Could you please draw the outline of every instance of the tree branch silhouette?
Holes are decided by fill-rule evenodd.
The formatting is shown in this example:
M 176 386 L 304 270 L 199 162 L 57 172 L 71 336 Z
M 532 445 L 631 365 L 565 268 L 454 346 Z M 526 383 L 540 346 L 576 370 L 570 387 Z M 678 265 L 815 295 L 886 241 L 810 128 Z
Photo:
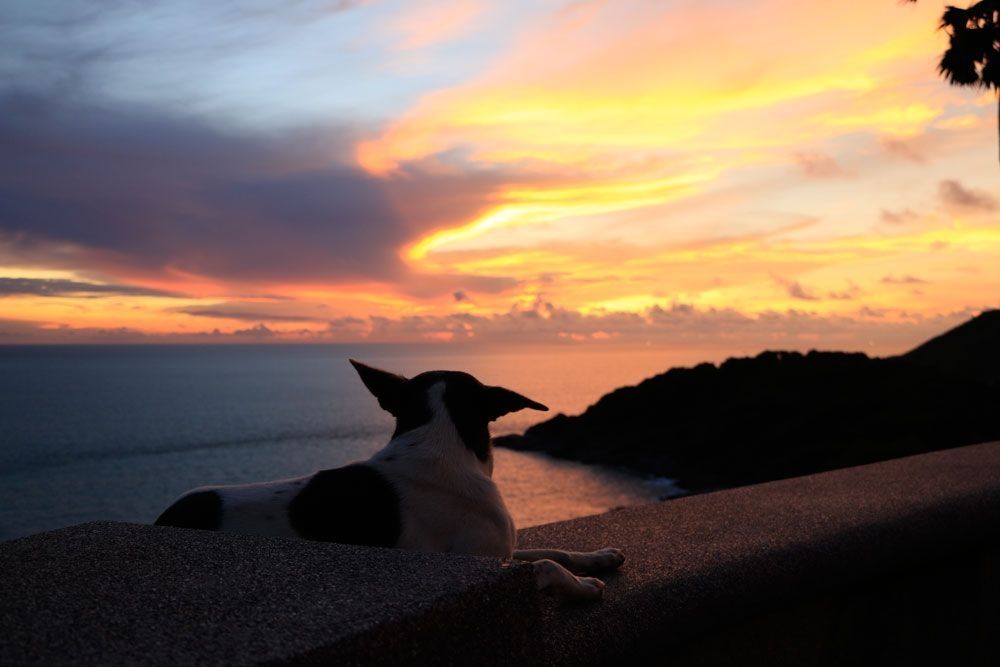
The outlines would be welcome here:
M 964 9 L 948 5 L 942 15 L 939 29 L 945 30 L 949 36 L 949 46 L 940 59 L 938 71 L 952 86 L 975 87 L 994 90 L 998 98 L 997 119 L 998 133 L 1000 137 L 1000 0 L 981 0 Z

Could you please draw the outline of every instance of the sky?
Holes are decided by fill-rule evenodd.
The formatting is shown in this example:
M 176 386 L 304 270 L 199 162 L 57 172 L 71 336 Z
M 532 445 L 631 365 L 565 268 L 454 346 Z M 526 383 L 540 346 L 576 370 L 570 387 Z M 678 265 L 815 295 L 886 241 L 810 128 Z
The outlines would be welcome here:
M 936 28 L 944 3 L 853 0 L 822 2 L 708 0 L 525 2 L 507 0 L 162 2 L 14 0 L 0 5 L 0 343 L 302 341 L 676 346 L 745 352 L 761 349 L 856 349 L 879 355 L 899 352 L 988 308 L 1000 307 L 1000 197 L 995 98 L 989 92 L 949 87 L 935 71 L 948 37 Z

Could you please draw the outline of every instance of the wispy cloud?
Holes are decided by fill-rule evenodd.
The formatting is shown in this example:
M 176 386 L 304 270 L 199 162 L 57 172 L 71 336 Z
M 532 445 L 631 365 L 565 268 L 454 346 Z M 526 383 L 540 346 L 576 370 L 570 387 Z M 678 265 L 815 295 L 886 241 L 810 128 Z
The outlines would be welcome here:
M 880 145 L 887 154 L 900 159 L 920 164 L 927 162 L 928 158 L 923 138 L 919 136 L 909 136 L 899 137 L 890 135 L 881 137 L 879 141 Z
M 886 209 L 881 209 L 880 214 L 880 219 L 884 222 L 891 224 L 904 224 L 920 219 L 919 214 L 908 208 L 895 211 Z
M 306 314 L 298 315 L 290 315 L 262 312 L 246 311 L 206 308 L 194 308 L 177 309 L 178 312 L 197 317 L 202 317 L 216 319 L 233 320 L 257 322 L 323 322 L 324 318 Z
M 983 191 L 966 187 L 956 180 L 949 179 L 939 182 L 939 195 L 944 205 L 949 208 L 961 210 L 986 211 L 992 211 L 997 209 L 998 203 L 995 197 Z
M 96 283 L 59 279 L 14 278 L 0 277 L 0 297 L 11 296 L 66 297 L 89 297 L 105 295 L 137 296 L 179 298 L 184 296 L 176 292 L 129 285 Z
M 391 30 L 400 36 L 396 43 L 398 48 L 406 50 L 427 48 L 465 35 L 476 22 L 488 9 L 488 4 L 483 0 L 451 0 L 447 2 L 433 1 L 425 1 L 413 4 L 395 18 L 391 25 Z
M 828 298 L 842 301 L 855 300 L 864 293 L 863 289 L 852 281 L 848 280 L 848 284 L 845 289 L 832 291 L 827 294 Z
M 779 276 L 773 276 L 775 281 L 784 287 L 790 297 L 800 300 L 813 301 L 821 299 L 816 293 L 802 285 L 799 281 L 787 279 Z
M 884 284 L 901 285 L 924 284 L 928 281 L 908 274 L 897 276 L 890 274 L 883 277 L 880 282 Z
M 821 153 L 811 152 L 813 153 L 796 153 L 794 157 L 797 165 L 803 174 L 809 177 L 816 178 L 834 178 L 846 176 L 847 172 L 840 166 L 834 158 L 828 155 Z

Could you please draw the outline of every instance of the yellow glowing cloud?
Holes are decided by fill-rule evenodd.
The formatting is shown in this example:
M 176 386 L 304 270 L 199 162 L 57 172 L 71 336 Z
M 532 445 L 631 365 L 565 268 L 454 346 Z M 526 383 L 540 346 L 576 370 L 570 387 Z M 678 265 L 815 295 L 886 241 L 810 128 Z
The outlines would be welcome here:
M 490 75 L 459 88 L 433 93 L 379 138 L 359 145 L 358 160 L 368 169 L 382 173 L 399 163 L 458 146 L 471 150 L 474 159 L 493 161 L 540 159 L 559 164 L 591 161 L 608 153 L 740 146 L 753 135 L 769 135 L 771 142 L 789 141 L 787 118 L 776 125 L 756 120 L 750 128 L 741 113 L 766 107 L 772 119 L 785 115 L 772 107 L 809 102 L 811 98 L 842 92 L 862 93 L 863 107 L 837 124 L 837 112 L 831 112 L 828 125 L 859 124 L 884 130 L 902 121 L 908 129 L 935 117 L 932 108 L 911 104 L 886 112 L 879 89 L 892 78 L 899 63 L 920 62 L 924 67 L 941 46 L 933 31 L 934 17 L 927 7 L 915 12 L 854 1 L 827 6 L 774 0 L 719 8 L 663 4 L 668 9 L 636 20 L 627 30 L 601 29 L 600 21 L 614 19 L 615 6 L 592 14 L 585 26 L 546 25 L 523 38 L 517 50 L 501 61 Z M 697 26 L 697 30 L 681 30 L 679 26 Z
M 425 158 L 458 147 L 469 161 L 517 165 L 527 161 L 553 174 L 573 174 L 556 185 L 528 185 L 500 192 L 495 208 L 464 224 L 432 232 L 403 249 L 403 258 L 419 270 L 469 269 L 468 260 L 449 265 L 455 251 L 486 247 L 497 238 L 513 239 L 512 230 L 519 229 L 517 254 L 530 251 L 532 230 L 562 229 L 567 234 L 585 234 L 599 222 L 580 225 L 577 220 L 648 210 L 674 200 L 705 192 L 732 173 L 787 163 L 790 155 L 844 134 L 865 131 L 875 135 L 916 136 L 942 116 L 944 103 L 904 84 L 918 70 L 933 79 L 933 62 L 944 38 L 934 30 L 936 10 L 855 1 L 821 6 L 787 0 L 740 4 L 638 3 L 592 4 L 555 17 L 522 35 L 513 51 L 499 60 L 490 73 L 459 87 L 430 94 L 379 137 L 358 145 L 357 160 L 373 173 L 387 173 L 403 162 Z M 670 239 L 662 223 L 653 244 Z M 509 259 L 503 270 L 517 273 Z M 673 226 L 698 224 L 678 219 Z M 489 258 L 495 271 L 502 265 Z
M 504 198 L 511 203 L 503 205 L 465 226 L 440 231 L 425 237 L 405 250 L 404 256 L 411 262 L 419 262 L 437 248 L 474 238 L 499 227 L 541 223 L 560 218 L 595 215 L 664 203 L 691 191 L 697 184 L 712 179 L 712 172 L 696 173 L 644 182 L 596 184 L 544 189 L 511 189 Z
M 933 107 L 920 103 L 914 103 L 903 106 L 872 110 L 856 114 L 837 112 L 823 114 L 817 118 L 818 122 L 836 128 L 869 128 L 873 127 L 892 134 L 901 135 L 912 135 L 920 131 L 943 112 L 940 107 Z
M 782 235 L 718 240 L 677 247 L 649 247 L 629 253 L 583 243 L 557 248 L 505 254 L 499 249 L 494 257 L 456 259 L 454 264 L 469 272 L 502 270 L 522 278 L 529 291 L 524 300 L 544 292 L 563 306 L 587 312 L 610 311 L 640 312 L 654 305 L 674 302 L 689 303 L 702 308 L 737 308 L 749 314 L 795 308 L 830 314 L 850 314 L 865 306 L 941 313 L 959 309 L 970 303 L 993 304 L 1000 287 L 1000 277 L 989 267 L 1000 265 L 1000 228 L 994 225 L 961 223 L 943 226 L 939 220 L 924 227 L 892 235 L 847 236 L 828 239 L 794 238 L 794 227 Z M 556 285 L 530 281 L 543 268 L 564 276 Z M 500 298 L 490 305 L 500 308 L 509 301 Z M 800 291 L 791 292 L 791 283 L 799 283 Z
M 71 271 L 52 269 L 16 266 L 6 266 L 0 265 L 0 277 L 52 280 L 77 280 L 78 278 L 75 273 Z

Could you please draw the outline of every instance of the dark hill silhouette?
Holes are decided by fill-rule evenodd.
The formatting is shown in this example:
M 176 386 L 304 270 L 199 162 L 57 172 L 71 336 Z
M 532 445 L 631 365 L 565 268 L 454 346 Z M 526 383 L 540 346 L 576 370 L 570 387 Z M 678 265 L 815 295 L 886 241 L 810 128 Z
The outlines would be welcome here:
M 971 320 L 932 339 L 903 355 L 904 360 L 915 363 L 973 376 L 995 383 L 1000 383 L 1000 310 L 993 310 L 984 312 Z
M 900 357 L 878 359 L 859 353 L 825 352 L 765 352 L 753 358 L 732 358 L 717 366 L 707 363 L 691 368 L 675 368 L 630 387 L 620 388 L 606 395 L 579 416 L 560 415 L 528 429 L 524 435 L 497 438 L 496 444 L 516 449 L 542 451 L 558 457 L 624 467 L 641 473 L 674 478 L 685 488 L 696 492 L 788 477 L 974 443 L 1000 439 L 1000 384 L 977 361 L 997 358 L 999 311 L 990 311 Z

